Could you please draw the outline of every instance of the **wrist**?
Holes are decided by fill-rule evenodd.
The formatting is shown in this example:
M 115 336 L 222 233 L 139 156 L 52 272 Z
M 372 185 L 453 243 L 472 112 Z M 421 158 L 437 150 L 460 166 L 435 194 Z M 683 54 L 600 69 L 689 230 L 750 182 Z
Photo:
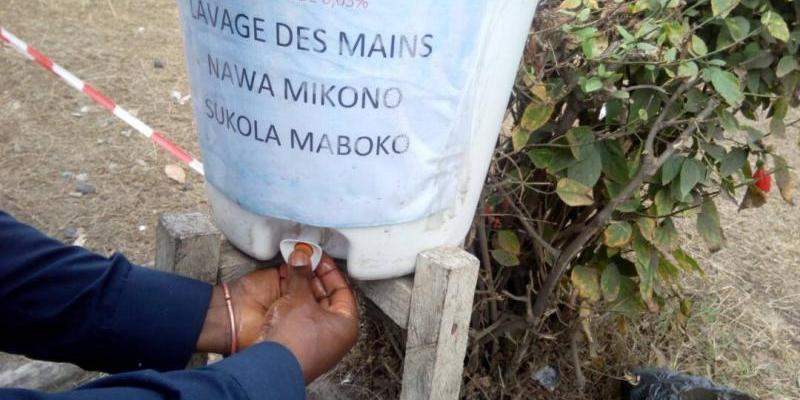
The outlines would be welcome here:
M 225 296 L 223 290 L 220 286 L 214 286 L 212 293 L 211 300 L 209 303 L 207 314 L 196 345 L 196 351 L 200 353 L 213 353 L 226 355 L 230 350 L 231 331 Z

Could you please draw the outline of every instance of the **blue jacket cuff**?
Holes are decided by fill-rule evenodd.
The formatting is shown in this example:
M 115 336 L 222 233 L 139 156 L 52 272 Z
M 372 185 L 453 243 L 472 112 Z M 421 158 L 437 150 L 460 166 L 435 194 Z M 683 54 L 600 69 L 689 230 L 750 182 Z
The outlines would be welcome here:
M 121 355 L 128 358 L 123 370 L 154 369 L 161 371 L 180 369 L 184 368 L 194 351 L 206 315 L 212 292 L 212 286 L 203 282 L 132 265 L 127 276 L 113 315 L 101 329 L 104 333 L 115 339 L 112 344 Z
M 292 353 L 282 345 L 272 342 L 266 342 L 255 346 L 208 367 L 208 369 L 224 372 L 234 377 L 251 400 L 272 399 L 305 399 L 305 383 L 300 366 Z

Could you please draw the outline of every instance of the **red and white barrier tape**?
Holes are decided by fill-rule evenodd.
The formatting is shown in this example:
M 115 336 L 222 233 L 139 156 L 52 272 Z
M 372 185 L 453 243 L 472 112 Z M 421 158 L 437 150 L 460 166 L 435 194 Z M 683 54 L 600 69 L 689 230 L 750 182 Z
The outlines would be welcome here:
M 70 86 L 86 95 L 96 103 L 111 112 L 117 117 L 181 161 L 200 174 L 204 176 L 204 169 L 202 163 L 192 155 L 169 140 L 161 133 L 152 128 L 107 97 L 89 84 L 80 79 L 70 72 L 54 62 L 34 48 L 30 46 L 8 31 L 0 26 L 0 42 L 8 43 L 28 58 L 36 62 L 44 68 L 58 76 Z

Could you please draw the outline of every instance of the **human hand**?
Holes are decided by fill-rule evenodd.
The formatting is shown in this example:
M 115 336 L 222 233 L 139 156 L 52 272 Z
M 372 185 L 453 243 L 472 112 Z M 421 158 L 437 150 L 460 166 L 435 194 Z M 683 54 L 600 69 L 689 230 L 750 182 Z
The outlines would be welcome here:
M 280 296 L 280 277 L 278 269 L 272 268 L 252 272 L 228 284 L 235 318 L 237 345 L 239 351 L 255 344 L 259 341 L 265 321 L 267 312 L 272 305 Z M 222 286 L 216 286 L 213 290 L 212 297 L 203 327 L 196 347 L 198 352 L 205 353 L 215 353 L 229 355 L 231 351 L 231 325 L 224 293 Z
M 336 365 L 357 342 L 359 331 L 359 319 L 357 303 L 353 292 L 331 258 L 325 255 L 315 273 L 311 272 L 310 258 L 302 252 L 295 252 L 290 257 L 289 264 L 281 267 L 281 296 L 268 311 L 262 333 L 261 340 L 280 343 L 292 352 L 300 364 L 306 383 L 309 383 Z

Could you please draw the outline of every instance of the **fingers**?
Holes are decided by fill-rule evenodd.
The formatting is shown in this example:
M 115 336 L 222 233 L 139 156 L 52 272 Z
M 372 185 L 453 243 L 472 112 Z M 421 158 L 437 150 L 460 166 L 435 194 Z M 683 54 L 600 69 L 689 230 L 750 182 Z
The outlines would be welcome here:
M 305 253 L 296 251 L 290 256 L 287 271 L 287 292 L 292 294 L 301 295 L 307 294 L 313 297 L 313 291 L 311 287 L 311 279 L 313 276 L 310 257 Z
M 327 292 L 324 286 L 316 275 L 311 281 L 311 286 L 314 296 L 318 302 L 320 302 L 327 299 Z
M 324 257 L 316 271 L 317 276 L 328 295 L 330 306 L 326 308 L 335 313 L 341 314 L 350 317 L 357 316 L 358 312 L 357 303 L 354 294 L 340 270 L 336 266 L 332 259 Z

